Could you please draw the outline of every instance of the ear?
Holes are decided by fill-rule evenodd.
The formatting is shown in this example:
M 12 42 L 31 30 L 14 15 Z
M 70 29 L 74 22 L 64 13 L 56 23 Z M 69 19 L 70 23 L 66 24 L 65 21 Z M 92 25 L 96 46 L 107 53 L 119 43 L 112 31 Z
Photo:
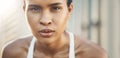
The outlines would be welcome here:
M 71 15 L 73 8 L 73 4 L 72 2 L 68 8 L 68 11 Z

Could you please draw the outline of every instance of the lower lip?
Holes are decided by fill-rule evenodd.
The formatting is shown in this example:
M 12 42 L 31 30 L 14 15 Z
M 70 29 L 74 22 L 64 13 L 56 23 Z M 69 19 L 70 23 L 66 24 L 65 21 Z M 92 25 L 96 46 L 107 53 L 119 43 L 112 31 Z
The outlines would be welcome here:
M 51 37 L 53 34 L 53 32 L 46 33 L 42 32 L 40 32 L 40 35 L 43 37 Z

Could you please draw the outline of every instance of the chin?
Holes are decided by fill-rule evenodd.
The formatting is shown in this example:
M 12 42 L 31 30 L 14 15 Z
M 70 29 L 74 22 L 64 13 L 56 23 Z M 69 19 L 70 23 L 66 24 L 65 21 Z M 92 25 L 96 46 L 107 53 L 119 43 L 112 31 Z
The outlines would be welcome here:
M 37 40 L 42 43 L 47 44 L 54 42 L 56 39 L 57 38 L 53 38 L 51 37 L 47 38 L 41 37 L 43 38 L 37 39 Z

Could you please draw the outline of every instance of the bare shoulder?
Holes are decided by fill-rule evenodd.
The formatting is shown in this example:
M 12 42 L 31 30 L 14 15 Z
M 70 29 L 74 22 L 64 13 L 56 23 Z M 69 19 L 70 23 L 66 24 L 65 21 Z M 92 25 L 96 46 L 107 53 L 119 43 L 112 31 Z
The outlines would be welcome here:
M 23 38 L 16 40 L 13 42 L 7 45 L 4 49 L 2 54 L 2 58 L 24 58 L 25 55 L 27 51 L 27 49 L 32 38 L 32 36 L 28 36 L 30 37 Z M 23 56 L 20 56 L 21 55 Z
M 78 36 L 75 36 L 75 54 L 77 57 L 75 58 L 107 58 L 107 54 L 106 54 L 105 50 L 98 45 L 86 39 L 82 38 Z

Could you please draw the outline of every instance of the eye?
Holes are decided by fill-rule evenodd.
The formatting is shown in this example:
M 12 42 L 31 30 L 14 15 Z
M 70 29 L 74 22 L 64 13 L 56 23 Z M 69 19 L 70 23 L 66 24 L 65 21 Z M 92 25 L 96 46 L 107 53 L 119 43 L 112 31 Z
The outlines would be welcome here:
M 40 12 L 40 8 L 38 7 L 32 7 L 28 9 L 31 11 L 34 12 Z
M 52 7 L 51 10 L 53 12 L 57 12 L 61 10 L 63 8 L 59 7 Z

